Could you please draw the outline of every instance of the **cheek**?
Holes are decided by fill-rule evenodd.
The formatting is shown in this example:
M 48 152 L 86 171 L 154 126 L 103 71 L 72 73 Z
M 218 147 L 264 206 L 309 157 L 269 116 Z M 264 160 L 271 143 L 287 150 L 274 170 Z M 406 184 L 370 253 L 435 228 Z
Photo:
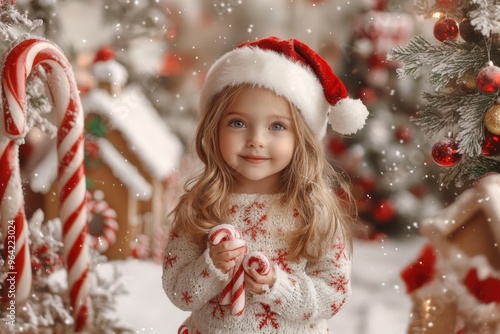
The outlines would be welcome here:
M 274 147 L 274 152 L 282 158 L 280 159 L 285 159 L 289 161 L 292 159 L 295 149 L 295 142 L 294 138 L 284 138 L 284 140 L 280 140 Z
M 230 138 L 220 133 L 219 138 L 219 146 L 220 152 L 223 158 L 227 163 L 229 158 L 230 159 L 231 155 L 234 151 L 234 141 Z

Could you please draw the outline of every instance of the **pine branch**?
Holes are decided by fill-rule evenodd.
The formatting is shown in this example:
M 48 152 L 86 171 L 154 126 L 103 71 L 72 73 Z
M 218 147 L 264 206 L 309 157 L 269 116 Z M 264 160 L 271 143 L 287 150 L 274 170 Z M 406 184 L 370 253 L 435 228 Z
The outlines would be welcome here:
M 398 46 L 394 48 L 388 56 L 388 60 L 393 60 L 400 61 L 404 64 L 401 68 L 397 69 L 397 73 L 400 78 L 411 76 L 415 78 L 419 77 L 425 65 L 431 66 L 429 78 L 429 82 L 434 86 L 436 90 L 440 90 L 448 83 L 451 78 L 457 78 L 463 76 L 466 72 L 472 68 L 476 72 L 483 67 L 487 60 L 487 53 L 483 46 L 469 44 L 458 41 L 448 41 L 439 45 L 432 45 L 421 36 L 417 36 L 410 40 L 408 46 Z
M 484 137 L 484 114 L 495 102 L 496 95 L 478 94 L 463 95 L 463 103 L 457 109 L 460 116 L 458 123 L 460 130 L 457 135 L 456 138 L 459 144 L 459 148 L 458 152 L 464 155 L 476 156 L 481 154 L 481 148 Z
M 416 79 L 421 73 L 422 67 L 427 64 L 425 57 L 422 57 L 422 54 L 431 53 L 434 47 L 426 40 L 421 36 L 416 36 L 410 40 L 408 46 L 397 46 L 387 55 L 387 59 L 390 60 L 401 61 L 404 65 L 397 70 L 398 75 L 400 78 L 404 78 L 408 76 L 412 76 Z
M 417 125 L 418 125 L 427 137 L 431 138 L 437 136 L 439 132 L 445 131 L 443 133 L 454 132 L 453 126 L 458 122 L 459 116 L 458 109 L 467 99 L 462 96 L 447 95 L 443 93 L 432 94 L 423 92 L 423 97 L 427 102 L 423 110 L 417 112 L 416 116 L 409 119 Z
M 481 147 L 484 136 L 484 127 L 483 120 L 485 111 L 495 103 L 496 95 L 489 95 L 477 93 L 464 95 L 452 95 L 441 93 L 433 94 L 427 93 L 423 93 L 423 97 L 427 102 L 423 110 L 417 112 L 415 117 L 409 119 L 417 125 L 418 125 L 427 137 L 431 138 L 436 136 L 440 133 L 454 132 L 458 131 L 456 139 L 459 144 L 459 153 L 471 156 L 475 156 L 481 154 Z
M 470 22 L 473 27 L 480 31 L 483 36 L 488 37 L 500 33 L 500 5 L 499 1 L 483 0 L 472 0 L 471 2 L 475 4 L 475 8 L 469 11 Z
M 462 160 L 456 165 L 445 170 L 440 176 L 440 181 L 443 186 L 448 187 L 448 185 L 454 183 L 456 187 L 462 187 L 467 184 L 474 182 L 481 177 L 490 173 L 500 173 L 500 161 L 482 156 L 470 157 L 464 156 Z

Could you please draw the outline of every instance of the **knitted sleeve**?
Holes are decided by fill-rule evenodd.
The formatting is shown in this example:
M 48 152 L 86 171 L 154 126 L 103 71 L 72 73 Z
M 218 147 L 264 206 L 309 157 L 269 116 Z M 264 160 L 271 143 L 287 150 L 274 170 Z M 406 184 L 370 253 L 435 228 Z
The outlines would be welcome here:
M 272 288 L 267 293 L 253 296 L 259 301 L 270 305 L 271 309 L 285 318 L 297 321 L 321 319 L 328 319 L 337 313 L 345 303 L 351 292 L 350 276 L 351 268 L 351 259 L 344 244 L 338 241 L 321 260 L 307 263 L 305 272 L 291 272 L 278 264 L 274 265 L 276 280 Z
M 215 267 L 210 257 L 208 248 L 203 252 L 183 234 L 172 233 L 165 251 L 162 280 L 164 289 L 171 302 L 180 309 L 186 311 L 192 311 L 200 308 L 211 299 L 221 292 L 225 283 L 229 279 L 228 275 L 224 273 Z

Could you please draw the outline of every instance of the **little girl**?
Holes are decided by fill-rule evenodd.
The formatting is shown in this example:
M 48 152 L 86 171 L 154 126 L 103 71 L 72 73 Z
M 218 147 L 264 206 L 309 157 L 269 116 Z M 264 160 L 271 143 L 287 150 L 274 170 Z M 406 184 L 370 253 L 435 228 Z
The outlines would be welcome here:
M 204 166 L 203 170 L 186 184 L 186 191 L 173 212 L 175 221 L 166 252 L 163 270 L 163 286 L 169 298 L 178 308 L 192 312 L 177 333 L 277 333 L 296 334 L 329 332 L 326 320 L 336 314 L 345 303 L 350 293 L 351 247 L 350 225 L 355 220 L 347 187 L 328 162 L 322 141 L 328 120 L 335 131 L 344 134 L 354 133 L 363 126 L 368 113 L 360 101 L 349 99 L 343 84 L 335 75 L 327 62 L 305 44 L 295 39 L 281 40 L 273 36 L 256 41 L 244 43 L 217 60 L 208 72 L 201 94 L 200 109 L 202 117 L 195 137 L 196 152 Z M 222 302 L 222 290 L 235 283 L 234 276 L 245 254 L 255 251 L 263 253 L 272 265 L 267 275 L 248 267 L 243 274 L 244 309 L 235 314 L 229 306 Z M 228 224 L 238 230 L 239 237 L 222 241 L 216 244 L 208 242 L 209 233 L 222 224 Z

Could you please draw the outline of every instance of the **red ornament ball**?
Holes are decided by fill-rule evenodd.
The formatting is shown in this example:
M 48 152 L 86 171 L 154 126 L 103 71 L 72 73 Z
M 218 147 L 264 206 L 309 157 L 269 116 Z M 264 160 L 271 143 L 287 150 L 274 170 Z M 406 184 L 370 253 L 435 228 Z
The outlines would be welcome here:
M 409 143 L 413 138 L 413 133 L 409 127 L 405 126 L 401 126 L 397 128 L 396 129 L 395 134 L 397 139 L 402 143 Z
M 459 26 L 457 22 L 453 19 L 448 17 L 443 17 L 436 22 L 434 28 L 433 32 L 436 39 L 442 42 L 448 39 L 457 39 L 459 35 Z
M 382 223 L 386 223 L 393 219 L 396 213 L 396 210 L 393 203 L 390 200 L 386 199 L 384 200 L 380 200 L 380 201 L 376 203 L 372 212 L 373 217 L 377 222 Z
M 436 0 L 436 4 L 439 8 L 444 9 L 453 9 L 457 7 L 459 3 L 460 0 Z
M 486 156 L 492 156 L 499 155 L 500 153 L 500 135 L 496 135 L 488 131 L 485 131 L 485 138 L 482 144 L 482 154 Z
M 378 94 L 376 90 L 374 88 L 370 87 L 364 87 L 359 91 L 358 95 L 361 100 L 365 105 L 375 103 L 378 99 Z
M 344 153 L 347 148 L 346 144 L 343 140 L 333 137 L 328 141 L 328 143 L 327 147 L 329 152 L 334 156 L 339 156 Z
M 477 85 L 480 90 L 486 93 L 493 93 L 497 92 L 500 88 L 500 68 L 492 64 L 490 64 L 484 68 L 480 71 L 477 77 Z
M 439 165 L 443 167 L 450 167 L 455 165 L 461 160 L 462 156 L 458 151 L 458 143 L 452 138 L 447 137 L 440 140 L 433 145 L 432 150 L 432 156 L 434 161 Z

